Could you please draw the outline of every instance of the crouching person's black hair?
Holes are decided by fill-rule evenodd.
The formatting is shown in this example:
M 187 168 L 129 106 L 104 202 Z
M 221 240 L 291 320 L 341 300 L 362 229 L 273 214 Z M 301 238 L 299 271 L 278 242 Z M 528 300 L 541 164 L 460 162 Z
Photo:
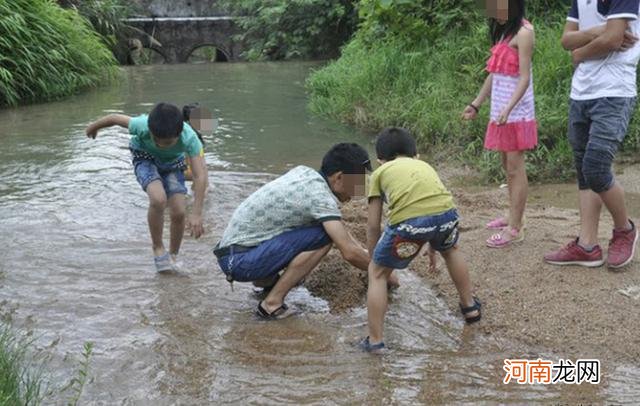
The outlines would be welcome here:
M 367 151 L 361 146 L 355 143 L 341 143 L 333 146 L 325 155 L 322 162 L 321 172 L 326 176 L 330 176 L 338 172 L 342 172 L 345 174 L 364 174 L 367 170 L 371 172 L 371 166 L 369 157 Z

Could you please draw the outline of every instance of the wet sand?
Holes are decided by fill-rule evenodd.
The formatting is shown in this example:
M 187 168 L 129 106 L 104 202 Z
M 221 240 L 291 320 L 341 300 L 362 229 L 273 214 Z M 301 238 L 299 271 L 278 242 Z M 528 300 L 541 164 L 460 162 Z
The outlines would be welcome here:
M 640 359 L 640 313 L 637 308 L 640 304 L 640 291 L 623 294 L 621 290 L 640 286 L 639 258 L 618 272 L 609 271 L 606 267 L 588 268 L 574 266 L 560 267 L 545 264 L 542 259 L 543 254 L 575 238 L 579 226 L 577 209 L 552 207 L 538 202 L 547 201 L 544 188 L 532 190 L 526 213 L 526 240 L 514 246 L 497 250 L 485 247 L 485 241 L 492 233 L 483 226 L 490 220 L 506 210 L 506 189 L 498 189 L 477 193 L 469 193 L 453 188 L 453 192 L 461 217 L 461 236 L 459 246 L 468 262 L 475 293 L 483 301 L 483 320 L 473 327 L 486 335 L 513 343 L 522 351 L 512 357 L 524 357 L 538 350 L 567 359 L 596 358 L 607 364 L 620 362 L 635 363 Z M 307 279 L 305 285 L 312 293 L 329 301 L 332 311 L 340 312 L 365 303 L 367 275 L 343 261 L 336 250 L 332 249 L 331 253 Z M 427 258 L 418 257 L 405 272 L 415 272 L 426 279 L 433 288 L 446 302 L 452 312 L 459 314 L 457 294 L 441 257 L 438 262 L 438 272 L 435 276 L 426 272 Z M 364 201 L 347 204 L 343 209 L 345 222 L 358 240 L 365 242 L 366 206 Z M 601 245 L 606 252 L 612 225 L 609 214 L 603 214 L 599 236 Z M 395 294 L 402 295 L 402 285 Z

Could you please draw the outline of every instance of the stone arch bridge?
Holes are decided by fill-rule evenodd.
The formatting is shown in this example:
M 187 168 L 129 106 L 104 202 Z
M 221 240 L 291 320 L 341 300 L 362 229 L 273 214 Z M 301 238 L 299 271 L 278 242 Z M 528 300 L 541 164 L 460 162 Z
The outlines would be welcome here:
M 240 55 L 244 49 L 243 44 L 234 38 L 241 31 L 232 17 L 220 16 L 222 17 L 176 17 L 130 18 L 123 21 L 134 29 L 128 37 L 130 45 L 132 40 L 139 40 L 142 47 L 151 49 L 164 57 L 165 63 L 186 63 L 193 51 L 203 46 L 214 46 L 217 50 L 216 61 L 235 61 L 240 60 Z

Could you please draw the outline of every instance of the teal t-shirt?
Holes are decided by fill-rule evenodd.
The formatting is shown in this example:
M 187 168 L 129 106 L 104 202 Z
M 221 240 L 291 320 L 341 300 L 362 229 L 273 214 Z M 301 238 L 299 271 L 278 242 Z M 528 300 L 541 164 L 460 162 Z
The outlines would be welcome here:
M 200 156 L 203 147 L 194 130 L 185 122 L 184 127 L 177 143 L 173 146 L 169 148 L 161 148 L 157 147 L 150 132 L 148 125 L 148 116 L 145 115 L 130 118 L 128 130 L 131 135 L 130 144 L 131 148 L 149 153 L 162 162 L 171 162 L 184 157 L 185 153 L 190 157 Z

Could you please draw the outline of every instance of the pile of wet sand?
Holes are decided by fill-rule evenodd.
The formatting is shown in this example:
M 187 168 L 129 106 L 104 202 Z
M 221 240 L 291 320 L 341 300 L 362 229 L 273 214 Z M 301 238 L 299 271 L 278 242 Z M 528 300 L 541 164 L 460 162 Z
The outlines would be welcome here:
M 311 293 L 328 301 L 333 312 L 344 311 L 363 304 L 366 298 L 367 286 L 367 272 L 354 267 L 343 260 L 339 251 L 334 247 L 318 266 L 306 279 L 304 285 Z M 365 245 L 366 239 L 367 208 L 364 201 L 344 205 L 342 209 L 344 222 L 354 237 Z
M 525 355 L 530 348 L 545 348 L 567 358 L 597 358 L 601 360 L 635 362 L 640 358 L 640 300 L 620 291 L 632 287 L 640 287 L 639 261 L 635 261 L 621 271 L 613 272 L 604 267 L 586 268 L 573 266 L 559 267 L 546 264 L 542 259 L 543 254 L 575 238 L 579 224 L 578 211 L 531 204 L 526 208 L 526 241 L 500 250 L 487 248 L 484 242 L 492 233 L 484 227 L 488 221 L 505 212 L 506 189 L 479 193 L 466 193 L 454 190 L 455 200 L 461 217 L 459 246 L 468 262 L 475 293 L 483 301 L 483 320 L 473 327 L 484 334 L 517 343 Z M 325 298 L 330 304 L 332 311 L 338 312 L 364 304 L 366 296 L 367 274 L 347 264 L 334 248 L 321 264 L 307 279 L 305 285 L 315 295 Z M 458 313 L 458 296 L 441 257 L 438 262 L 438 273 L 434 275 L 426 272 L 427 260 L 419 256 L 408 269 L 425 278 L 454 312 Z M 366 238 L 366 201 L 347 204 L 343 209 L 345 222 L 355 237 L 364 243 Z M 603 213 L 600 230 L 600 242 L 605 252 L 612 225 L 609 217 Z M 396 294 L 403 294 L 401 286 Z

